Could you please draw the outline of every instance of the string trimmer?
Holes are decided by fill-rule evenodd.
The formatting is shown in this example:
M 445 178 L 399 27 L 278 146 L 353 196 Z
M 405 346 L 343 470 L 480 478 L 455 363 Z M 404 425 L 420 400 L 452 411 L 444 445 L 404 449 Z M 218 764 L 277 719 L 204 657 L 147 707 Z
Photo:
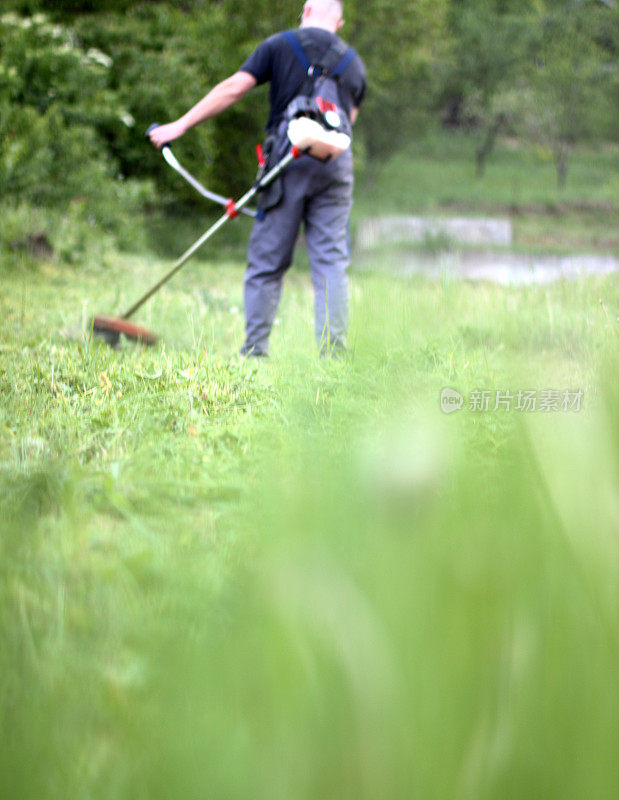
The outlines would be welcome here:
M 181 166 L 168 145 L 162 147 L 162 153 L 167 163 L 171 166 L 204 196 L 224 206 L 225 212 L 174 264 L 170 270 L 120 317 L 97 315 L 93 318 L 91 326 L 93 334 L 101 338 L 112 347 L 117 347 L 121 334 L 130 339 L 151 345 L 157 341 L 157 336 L 145 327 L 130 321 L 131 317 L 178 272 L 205 242 L 209 239 L 229 220 L 243 213 L 255 216 L 256 212 L 245 208 L 255 195 L 269 184 L 294 160 L 306 153 L 323 161 L 336 157 L 350 145 L 350 139 L 343 134 L 327 131 L 315 121 L 305 118 L 299 118 L 290 122 L 288 134 L 292 147 L 282 159 L 258 181 L 237 201 L 225 198 L 206 189 Z M 148 128 L 147 135 L 155 128 L 156 124 Z

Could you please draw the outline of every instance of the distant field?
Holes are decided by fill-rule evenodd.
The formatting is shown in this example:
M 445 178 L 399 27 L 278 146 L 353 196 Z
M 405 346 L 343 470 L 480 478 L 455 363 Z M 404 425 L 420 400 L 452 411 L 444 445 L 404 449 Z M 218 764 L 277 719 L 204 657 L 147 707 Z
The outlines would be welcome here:
M 468 134 L 436 134 L 411 145 L 381 164 L 368 164 L 359 182 L 355 210 L 355 219 L 378 215 L 427 213 L 431 214 L 509 216 L 514 223 L 515 249 L 550 252 L 619 252 L 619 148 L 610 144 L 598 150 L 579 148 L 571 156 L 566 189 L 558 189 L 552 157 L 548 151 L 507 140 L 500 141 L 490 158 L 483 179 L 475 176 L 474 141 Z
M 616 798 L 615 743 L 619 735 L 617 575 L 619 407 L 617 385 L 619 286 L 615 277 L 524 290 L 353 274 L 350 352 L 342 361 L 318 360 L 311 335 L 311 289 L 302 269 L 290 274 L 269 363 L 240 361 L 242 259 L 197 261 L 146 307 L 139 320 L 162 334 L 157 348 L 111 351 L 83 334 L 88 319 L 95 311 L 119 312 L 168 265 L 160 258 L 106 253 L 77 267 L 54 264 L 5 270 L 0 289 L 0 796 L 10 798 L 166 798 L 308 798 Z M 516 411 L 517 393 L 527 390 L 554 402 L 546 411 Z M 445 386 L 459 391 L 467 401 L 462 410 L 447 417 L 438 404 Z M 470 410 L 478 391 L 490 391 L 488 411 Z M 583 393 L 578 407 L 562 407 L 565 390 Z

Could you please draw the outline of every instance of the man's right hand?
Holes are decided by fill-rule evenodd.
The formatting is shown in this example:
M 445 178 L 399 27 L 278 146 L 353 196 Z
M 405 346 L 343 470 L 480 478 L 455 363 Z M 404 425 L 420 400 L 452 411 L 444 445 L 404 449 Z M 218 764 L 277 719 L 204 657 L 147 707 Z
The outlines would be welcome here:
M 156 147 L 160 148 L 172 141 L 181 137 L 186 131 L 185 125 L 179 120 L 168 124 L 161 125 L 153 129 L 149 135 L 150 140 Z

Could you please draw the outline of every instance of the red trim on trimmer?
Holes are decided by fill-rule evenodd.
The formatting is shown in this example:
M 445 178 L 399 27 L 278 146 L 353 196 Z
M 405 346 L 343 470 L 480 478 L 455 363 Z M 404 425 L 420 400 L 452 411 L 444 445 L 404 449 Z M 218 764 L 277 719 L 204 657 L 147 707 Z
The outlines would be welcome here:
M 237 217 L 239 213 L 236 208 L 236 205 L 233 199 L 229 199 L 226 204 L 225 208 L 227 216 L 231 219 Z
M 262 144 L 258 143 L 255 147 L 258 163 L 259 167 L 264 167 L 266 164 L 266 158 L 265 160 Z
M 291 153 L 294 158 L 296 159 L 300 158 L 303 153 L 301 152 L 297 146 L 293 146 L 291 149 Z

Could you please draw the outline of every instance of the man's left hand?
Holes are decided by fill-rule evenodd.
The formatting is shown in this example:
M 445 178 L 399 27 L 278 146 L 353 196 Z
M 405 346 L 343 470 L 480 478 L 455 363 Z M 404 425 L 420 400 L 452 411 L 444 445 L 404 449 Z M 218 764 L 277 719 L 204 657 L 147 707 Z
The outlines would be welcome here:
M 152 143 L 159 148 L 172 141 L 181 137 L 187 131 L 183 123 L 179 121 L 176 121 L 171 123 L 158 126 L 150 132 L 149 137 Z

